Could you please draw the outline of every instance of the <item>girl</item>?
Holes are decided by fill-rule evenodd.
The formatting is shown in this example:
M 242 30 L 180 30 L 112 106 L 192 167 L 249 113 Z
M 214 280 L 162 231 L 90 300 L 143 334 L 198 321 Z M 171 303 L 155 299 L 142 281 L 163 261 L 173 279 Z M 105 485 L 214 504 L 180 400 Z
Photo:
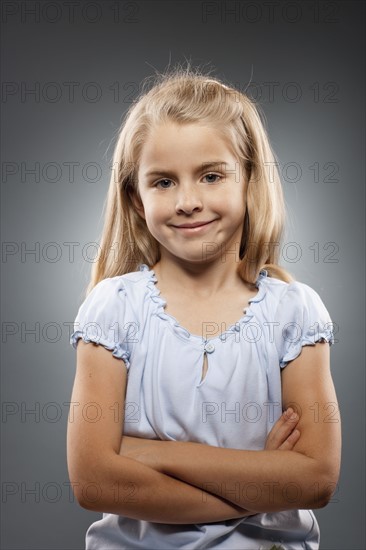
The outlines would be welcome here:
M 334 342 L 331 319 L 319 295 L 308 285 L 295 281 L 277 262 L 284 224 L 284 201 L 275 158 L 256 107 L 245 94 L 197 71 L 177 69 L 160 77 L 131 107 L 122 126 L 114 156 L 114 173 L 110 183 L 100 257 L 94 266 L 88 293 L 78 312 L 70 342 L 77 350 L 77 365 L 67 437 L 68 470 L 80 506 L 103 513 L 103 519 L 92 524 L 86 534 L 86 549 L 223 549 L 319 549 L 319 528 L 312 509 L 326 506 L 335 490 L 340 470 L 340 423 L 337 400 L 330 372 L 329 345 Z

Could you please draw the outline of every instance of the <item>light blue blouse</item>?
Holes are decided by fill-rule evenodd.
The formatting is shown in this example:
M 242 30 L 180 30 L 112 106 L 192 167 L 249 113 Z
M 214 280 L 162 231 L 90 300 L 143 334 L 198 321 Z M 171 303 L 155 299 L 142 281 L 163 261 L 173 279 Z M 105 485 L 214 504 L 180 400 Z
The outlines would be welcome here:
M 258 293 L 243 310 L 244 316 L 217 336 L 210 338 L 210 322 L 205 326 L 203 335 L 192 335 L 164 310 L 166 302 L 160 294 L 155 273 L 145 264 L 140 264 L 137 271 L 103 280 L 97 284 L 79 308 L 70 342 L 76 350 L 78 339 L 100 344 L 125 362 L 128 372 L 124 434 L 152 439 L 191 441 L 215 446 L 247 450 L 263 450 L 267 435 L 282 413 L 280 369 L 300 354 L 302 347 L 323 340 L 334 344 L 333 326 L 328 312 L 317 292 L 307 285 L 299 282 L 287 283 L 269 276 L 266 270 L 261 271 L 256 282 Z M 86 534 L 86 550 L 163 549 L 245 549 L 249 550 L 270 549 L 275 543 L 287 549 L 319 549 L 319 526 L 312 510 L 290 510 L 276 513 L 260 513 L 249 517 L 204 524 L 159 524 L 108 513 L 89 527 Z M 208 368 L 205 378 L 201 381 L 204 352 L 207 354 Z

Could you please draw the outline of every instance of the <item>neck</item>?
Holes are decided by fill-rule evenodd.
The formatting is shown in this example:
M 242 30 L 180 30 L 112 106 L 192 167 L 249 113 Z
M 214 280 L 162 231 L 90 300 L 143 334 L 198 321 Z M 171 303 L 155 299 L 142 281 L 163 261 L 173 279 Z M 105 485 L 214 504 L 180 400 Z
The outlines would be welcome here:
M 240 277 L 237 272 L 237 267 L 238 263 L 232 261 L 222 262 L 220 258 L 218 261 L 206 262 L 203 264 L 184 262 L 170 262 L 161 260 L 152 267 L 155 273 L 159 283 L 165 287 L 174 286 L 175 280 L 183 288 L 186 294 L 191 294 L 199 298 L 207 299 L 218 294 L 227 293 L 231 292 L 236 289 L 242 289 L 244 285 L 248 286 Z

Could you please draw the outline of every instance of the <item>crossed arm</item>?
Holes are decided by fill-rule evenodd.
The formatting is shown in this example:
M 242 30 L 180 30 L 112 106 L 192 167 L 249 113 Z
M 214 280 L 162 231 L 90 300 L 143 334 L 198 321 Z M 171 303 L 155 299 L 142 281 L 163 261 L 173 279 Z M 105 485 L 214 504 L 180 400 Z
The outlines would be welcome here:
M 341 438 L 340 417 L 334 388 L 329 369 L 329 345 L 322 343 L 304 347 L 300 356 L 289 364 L 282 372 L 283 403 L 297 408 L 299 413 L 296 424 L 300 434 L 294 433 L 295 423 L 291 427 L 284 421 L 277 422 L 263 451 L 227 449 L 189 442 L 145 440 L 123 437 L 120 454 L 132 457 L 162 473 L 169 475 L 222 498 L 252 513 L 270 512 L 296 508 L 321 508 L 327 504 L 336 488 L 340 469 Z M 290 434 L 291 437 L 278 453 L 278 449 Z
M 88 501 L 86 497 L 78 498 L 81 505 L 88 509 L 120 514 L 129 517 L 164 523 L 199 523 L 237 518 L 257 513 L 300 508 L 318 508 L 325 505 L 334 491 L 338 479 L 340 462 L 340 421 L 335 393 L 329 370 L 329 346 L 322 344 L 303 348 L 301 355 L 282 371 L 283 404 L 285 408 L 291 405 L 299 414 L 297 425 L 301 433 L 296 433 L 286 420 L 279 421 L 272 430 L 263 451 L 252 451 L 220 448 L 188 442 L 160 441 L 125 437 L 117 439 L 117 427 L 115 433 L 110 435 L 113 441 L 114 453 L 105 460 L 95 456 L 95 468 L 90 466 L 93 457 L 88 454 L 88 476 L 81 479 L 99 481 L 103 490 L 103 496 L 97 503 Z M 133 503 L 115 498 L 115 485 L 117 478 L 123 490 L 132 479 L 137 498 Z M 98 440 L 102 448 L 103 440 L 101 434 Z

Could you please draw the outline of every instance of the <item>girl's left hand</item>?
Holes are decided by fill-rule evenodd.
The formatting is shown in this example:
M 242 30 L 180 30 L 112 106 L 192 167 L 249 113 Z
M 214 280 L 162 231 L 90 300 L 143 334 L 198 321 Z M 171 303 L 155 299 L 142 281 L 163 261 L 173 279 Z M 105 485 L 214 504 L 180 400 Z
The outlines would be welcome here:
M 290 415 L 294 412 L 292 408 L 288 408 L 276 422 L 267 436 L 264 450 L 292 450 L 299 439 L 300 435 L 300 431 L 296 427 L 299 421 L 299 418 L 297 414 L 293 419 Z

